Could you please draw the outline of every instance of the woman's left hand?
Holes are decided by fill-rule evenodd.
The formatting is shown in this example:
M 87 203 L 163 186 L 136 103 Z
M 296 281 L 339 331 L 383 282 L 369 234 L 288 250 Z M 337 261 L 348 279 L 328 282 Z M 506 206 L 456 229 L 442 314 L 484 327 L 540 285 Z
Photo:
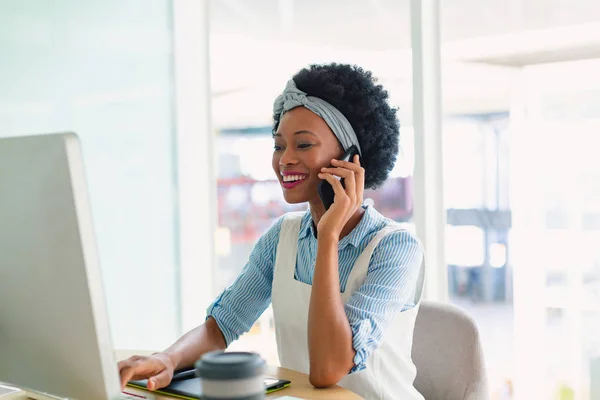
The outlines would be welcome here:
M 338 239 L 344 227 L 350 218 L 363 203 L 364 185 L 365 170 L 360 163 L 359 156 L 355 154 L 353 162 L 336 160 L 332 160 L 332 167 L 326 168 L 322 168 L 319 177 L 326 180 L 330 183 L 334 191 L 334 202 L 321 218 L 318 224 L 317 229 L 319 235 L 333 235 Z M 336 177 L 344 179 L 345 188 Z

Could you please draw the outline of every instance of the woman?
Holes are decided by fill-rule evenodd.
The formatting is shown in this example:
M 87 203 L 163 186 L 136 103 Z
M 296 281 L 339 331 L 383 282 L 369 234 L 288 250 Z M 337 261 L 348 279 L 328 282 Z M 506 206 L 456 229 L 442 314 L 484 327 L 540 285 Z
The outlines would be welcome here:
M 274 148 L 272 166 L 282 186 L 284 198 L 289 203 L 309 202 L 309 211 L 302 213 L 290 213 L 280 217 L 257 242 L 246 265 L 234 283 L 221 294 L 208 309 L 205 323 L 186 334 L 168 349 L 149 357 L 133 357 L 119 363 L 122 385 L 132 379 L 150 378 L 148 386 L 151 390 L 169 385 L 174 370 L 190 366 L 206 352 L 224 348 L 248 330 L 272 301 L 279 357 L 282 366 L 309 374 L 310 382 L 318 388 L 339 384 L 367 398 L 378 399 L 423 399 L 413 386 L 416 371 L 411 359 L 412 335 L 422 287 L 422 246 L 414 236 L 380 214 L 372 207 L 362 205 L 364 188 L 376 188 L 384 182 L 394 165 L 398 151 L 399 127 L 395 110 L 388 105 L 388 95 L 381 85 L 376 85 L 371 73 L 351 65 L 329 64 L 312 66 L 297 73 L 274 103 Z M 318 193 L 320 180 L 328 181 L 334 189 L 334 203 L 327 210 Z M 347 162 L 337 160 L 353 145 L 359 153 Z

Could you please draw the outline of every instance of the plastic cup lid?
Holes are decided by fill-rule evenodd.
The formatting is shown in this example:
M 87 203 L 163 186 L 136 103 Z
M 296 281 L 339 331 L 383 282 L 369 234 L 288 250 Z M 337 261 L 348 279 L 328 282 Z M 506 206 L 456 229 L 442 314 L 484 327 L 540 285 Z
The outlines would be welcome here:
M 196 373 L 200 378 L 215 380 L 241 379 L 254 377 L 264 374 L 266 367 L 265 361 L 256 353 L 246 352 L 230 352 L 216 351 L 205 354 L 200 360 L 195 363 Z

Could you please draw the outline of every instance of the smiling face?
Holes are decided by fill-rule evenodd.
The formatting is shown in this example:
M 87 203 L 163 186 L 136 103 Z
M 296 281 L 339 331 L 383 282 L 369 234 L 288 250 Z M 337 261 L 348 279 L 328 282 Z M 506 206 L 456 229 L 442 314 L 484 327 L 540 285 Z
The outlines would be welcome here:
M 297 107 L 284 114 L 281 118 L 277 131 L 274 135 L 274 149 L 272 161 L 272 165 L 282 187 L 285 201 L 292 204 L 306 202 L 320 201 L 317 190 L 318 185 L 321 180 L 318 176 L 322 167 L 330 166 L 332 158 L 339 158 L 343 153 L 342 147 L 329 127 L 322 118 L 303 107 Z

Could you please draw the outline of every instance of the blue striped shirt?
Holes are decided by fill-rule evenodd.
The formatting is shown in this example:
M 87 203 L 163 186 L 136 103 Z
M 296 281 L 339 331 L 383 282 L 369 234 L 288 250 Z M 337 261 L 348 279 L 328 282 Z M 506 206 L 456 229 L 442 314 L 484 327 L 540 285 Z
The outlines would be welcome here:
M 394 314 L 414 306 L 412 296 L 414 292 L 423 255 L 422 245 L 414 235 L 401 229 L 384 237 L 372 254 L 365 282 L 351 297 L 344 306 L 353 334 L 353 346 L 356 352 L 352 373 L 364 369 L 367 359 L 380 342 L 387 326 Z M 215 319 L 223 334 L 228 345 L 249 330 L 270 303 L 276 252 L 283 218 L 281 216 L 257 242 L 250 255 L 249 260 L 233 284 L 222 292 L 207 310 L 207 314 Z M 367 206 L 359 224 L 339 242 L 339 267 L 340 289 L 344 291 L 350 273 L 355 262 L 371 240 L 382 228 L 393 222 L 380 214 L 373 207 Z M 298 281 L 312 285 L 318 243 L 315 237 L 310 213 L 308 210 L 302 219 L 298 243 L 298 252 L 295 276 Z

